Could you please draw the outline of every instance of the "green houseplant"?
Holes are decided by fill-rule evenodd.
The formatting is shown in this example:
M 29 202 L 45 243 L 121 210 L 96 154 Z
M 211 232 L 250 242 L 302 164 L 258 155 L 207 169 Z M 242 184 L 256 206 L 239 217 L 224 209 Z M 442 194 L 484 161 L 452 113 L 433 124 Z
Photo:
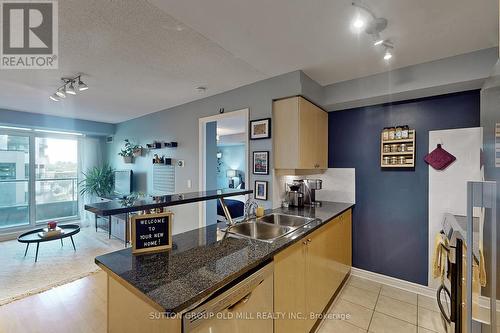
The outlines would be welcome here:
M 129 139 L 125 139 L 124 142 L 125 142 L 124 146 L 118 154 L 118 155 L 123 157 L 124 163 L 133 163 L 133 158 L 141 155 L 142 153 L 142 146 L 134 144 L 131 143 Z
M 114 169 L 106 164 L 100 167 L 96 166 L 89 169 L 85 172 L 82 172 L 84 179 L 79 183 L 80 189 L 80 194 L 83 196 L 94 196 L 101 197 L 112 193 L 114 184 Z

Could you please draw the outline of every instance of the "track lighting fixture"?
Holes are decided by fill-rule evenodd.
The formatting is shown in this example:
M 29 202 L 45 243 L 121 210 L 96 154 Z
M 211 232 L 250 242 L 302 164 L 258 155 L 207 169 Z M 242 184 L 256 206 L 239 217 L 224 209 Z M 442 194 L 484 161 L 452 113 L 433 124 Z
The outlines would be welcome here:
M 392 50 L 394 47 L 393 43 L 390 41 L 381 37 L 380 34 L 386 28 L 388 23 L 387 19 L 381 17 L 377 17 L 371 9 L 365 5 L 359 0 L 352 1 L 352 6 L 358 8 L 364 12 L 368 18 L 367 21 L 362 19 L 359 13 L 358 14 L 352 23 L 353 27 L 359 30 L 364 29 L 365 33 L 373 37 L 373 46 L 383 46 L 385 49 L 384 60 L 388 60 L 393 57 Z
M 61 78 L 64 84 L 58 88 L 54 94 L 48 97 L 53 101 L 57 102 L 64 98 L 68 95 L 76 95 L 77 91 L 84 91 L 88 89 L 88 87 L 81 79 L 81 75 L 71 78 Z M 75 89 L 75 84 L 77 84 L 77 89 Z

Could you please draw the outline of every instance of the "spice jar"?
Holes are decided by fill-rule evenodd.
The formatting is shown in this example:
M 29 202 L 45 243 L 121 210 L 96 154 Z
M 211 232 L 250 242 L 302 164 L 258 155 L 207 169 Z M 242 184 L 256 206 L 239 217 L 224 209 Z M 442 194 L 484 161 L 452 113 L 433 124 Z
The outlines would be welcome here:
M 389 140 L 389 129 L 388 127 L 384 127 L 382 134 L 382 139 L 385 141 Z
M 406 164 L 406 160 L 405 156 L 400 156 L 399 159 L 399 164 L 403 165 Z
M 383 152 L 386 153 L 390 153 L 391 151 L 391 146 L 389 145 L 384 145 L 383 148 Z
M 389 165 L 390 161 L 389 157 L 387 156 L 386 155 L 383 159 L 383 164 L 385 165 Z
M 398 125 L 395 130 L 395 139 L 399 140 L 400 139 L 402 138 L 402 126 Z
M 406 150 L 406 144 L 402 143 L 404 144 L 400 144 L 398 150 L 400 152 L 405 152 Z
M 397 165 L 398 161 L 397 157 L 396 156 L 392 156 L 394 157 L 391 157 L 391 165 Z
M 395 138 L 395 133 L 396 129 L 393 127 L 391 127 L 391 129 L 390 127 L 388 131 L 389 135 L 389 140 L 394 140 Z
M 396 144 L 392 144 L 391 147 L 391 152 L 398 152 L 398 145 Z
M 402 139 L 408 139 L 409 135 L 409 127 L 410 126 L 406 125 L 402 127 L 402 131 L 401 135 Z

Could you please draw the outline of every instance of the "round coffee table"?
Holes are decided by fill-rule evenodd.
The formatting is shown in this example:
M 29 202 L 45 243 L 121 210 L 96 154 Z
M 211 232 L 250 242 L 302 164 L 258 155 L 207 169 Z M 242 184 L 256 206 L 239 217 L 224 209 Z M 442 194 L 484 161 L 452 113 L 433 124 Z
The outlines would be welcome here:
M 24 256 L 26 256 L 30 243 L 36 243 L 37 245 L 36 249 L 35 262 L 37 262 L 38 252 L 40 243 L 50 241 L 61 239 L 61 244 L 63 244 L 62 238 L 70 237 L 74 250 L 76 252 L 76 248 L 72 236 L 80 232 L 80 226 L 78 225 L 69 224 L 67 225 L 58 226 L 65 232 L 51 237 L 45 238 L 39 237 L 38 233 L 43 231 L 43 228 L 36 229 L 22 234 L 16 239 L 21 243 L 27 243 L 26 248 Z

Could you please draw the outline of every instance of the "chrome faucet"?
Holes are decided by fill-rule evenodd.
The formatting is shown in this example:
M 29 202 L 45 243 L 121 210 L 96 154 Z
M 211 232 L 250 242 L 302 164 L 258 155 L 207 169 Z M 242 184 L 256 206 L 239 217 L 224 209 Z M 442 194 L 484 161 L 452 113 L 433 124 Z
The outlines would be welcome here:
M 255 215 L 258 205 L 254 200 L 249 198 L 245 203 L 244 208 L 244 214 L 245 220 L 249 218 L 254 215 Z

